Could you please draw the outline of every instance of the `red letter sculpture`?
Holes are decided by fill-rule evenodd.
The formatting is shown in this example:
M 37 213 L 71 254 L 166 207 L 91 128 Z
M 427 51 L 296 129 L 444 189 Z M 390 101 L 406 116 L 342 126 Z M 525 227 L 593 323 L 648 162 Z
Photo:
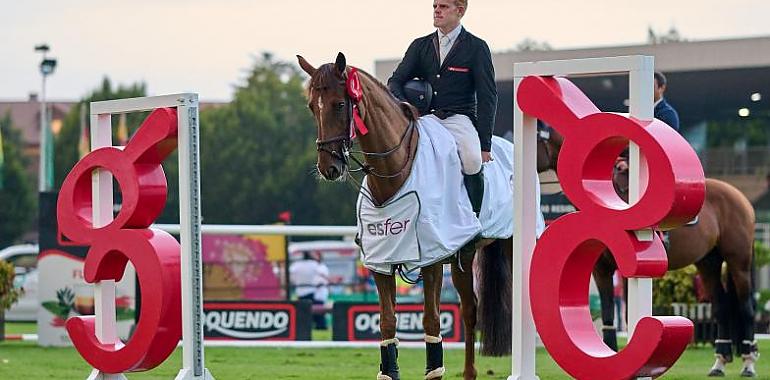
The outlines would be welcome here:
M 108 280 L 120 281 L 129 260 L 135 267 L 141 289 L 142 308 L 138 323 L 130 340 L 125 344 L 101 344 L 95 334 L 95 316 L 69 318 L 66 324 L 67 331 L 76 349 L 91 366 L 105 373 L 135 372 L 151 369 L 163 362 L 176 347 L 181 336 L 180 261 L 180 245 L 172 236 L 162 231 L 148 228 L 163 210 L 167 195 L 167 184 L 161 163 L 177 146 L 177 117 L 175 109 L 156 109 L 148 117 L 125 148 L 105 147 L 93 151 L 76 164 L 63 183 L 57 206 L 59 231 L 75 243 L 91 246 L 84 264 L 84 279 L 90 283 Z M 98 168 L 110 171 L 120 186 L 123 198 L 122 208 L 114 220 L 105 226 L 94 228 L 92 221 L 92 172 Z
M 565 78 L 527 77 L 521 83 L 518 92 L 519 105 L 523 112 L 549 124 L 565 137 L 558 161 L 558 173 L 562 189 L 579 211 L 560 217 L 547 228 L 536 246 L 530 270 L 531 305 L 538 332 L 551 356 L 564 370 L 577 379 L 627 379 L 645 376 L 658 377 L 670 368 L 684 351 L 693 334 L 693 322 L 681 317 L 646 317 L 640 320 L 627 346 L 617 354 L 603 343 L 593 326 L 588 305 L 589 284 L 593 266 L 604 249 L 609 248 L 623 277 L 661 277 L 667 271 L 667 258 L 664 246 L 656 232 L 652 241 L 639 241 L 633 231 L 648 228 L 669 229 L 682 225 L 698 214 L 705 197 L 704 173 L 695 152 L 679 134 L 661 121 L 641 121 L 618 114 L 600 112 L 580 90 Z M 640 199 L 631 207 L 617 196 L 612 184 L 612 169 L 616 159 L 631 140 L 643 151 Z

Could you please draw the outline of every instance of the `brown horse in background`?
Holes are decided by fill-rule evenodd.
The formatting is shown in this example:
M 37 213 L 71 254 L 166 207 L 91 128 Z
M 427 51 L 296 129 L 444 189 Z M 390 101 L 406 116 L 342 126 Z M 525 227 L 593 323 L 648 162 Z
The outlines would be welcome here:
M 505 240 L 483 240 L 476 244 L 476 249 L 460 250 L 458 259 L 451 259 L 452 280 L 459 294 L 465 331 L 465 360 L 463 379 L 476 379 L 474 343 L 477 324 L 481 331 L 481 353 L 498 356 L 509 353 L 511 345 L 511 276 L 512 242 L 510 238 Z M 368 73 L 358 70 L 363 95 L 358 105 L 361 117 L 368 129 L 368 133 L 357 137 L 367 169 L 367 184 L 374 202 L 381 205 L 395 195 L 409 176 L 420 131 L 414 126 L 418 113 L 413 107 L 397 101 L 384 86 Z M 352 101 L 346 90 L 346 82 L 351 68 L 347 66 L 345 56 L 341 52 L 334 63 L 329 63 L 316 68 L 298 55 L 298 60 L 302 69 L 311 76 L 308 88 L 309 107 L 317 123 L 318 172 L 325 180 L 344 181 L 349 175 L 349 158 L 351 139 Z M 421 267 L 421 274 L 424 284 L 424 309 L 423 324 L 427 351 L 425 379 L 440 379 L 444 375 L 443 354 L 441 343 L 439 319 L 440 293 L 443 277 L 443 262 Z M 381 360 L 378 380 L 399 379 L 395 310 L 396 304 L 395 276 L 373 272 L 379 296 L 381 341 Z M 478 287 L 479 300 L 474 292 L 473 260 L 478 249 L 482 249 L 479 266 L 480 283 Z
M 754 364 L 758 356 L 758 351 L 754 336 L 755 302 L 753 296 L 753 252 L 755 220 L 753 207 L 743 193 L 728 183 L 714 179 L 706 179 L 706 199 L 695 223 L 669 231 L 669 244 L 667 251 L 669 270 L 675 270 L 694 264 L 700 274 L 706 293 L 712 304 L 712 309 L 718 325 L 718 335 L 715 345 L 717 359 L 708 376 L 724 376 L 724 365 L 733 360 L 733 344 L 737 352 L 741 355 L 744 363 L 741 375 L 747 377 L 756 377 Z M 614 322 L 613 275 L 617 267 L 613 257 L 609 252 L 605 252 L 598 261 L 592 273 L 600 295 L 605 344 L 617 351 L 617 343 Z M 551 169 L 556 171 L 556 165 L 563 138 L 558 132 L 549 128 L 543 128 L 538 130 L 538 173 Z M 620 159 L 613 170 L 613 182 L 616 191 L 621 198 L 628 202 L 628 163 Z M 723 262 L 727 265 L 727 277 L 723 284 L 722 275 Z

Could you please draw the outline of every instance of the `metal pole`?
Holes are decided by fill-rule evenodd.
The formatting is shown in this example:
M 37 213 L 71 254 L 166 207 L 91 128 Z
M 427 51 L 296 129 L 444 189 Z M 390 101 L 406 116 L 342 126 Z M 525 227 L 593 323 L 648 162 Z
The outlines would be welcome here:
M 39 191 L 42 192 L 47 191 L 47 164 L 46 159 L 48 134 L 47 131 L 47 114 L 45 96 L 46 98 L 46 74 L 42 73 L 42 83 L 40 103 L 40 126 L 39 161 Z

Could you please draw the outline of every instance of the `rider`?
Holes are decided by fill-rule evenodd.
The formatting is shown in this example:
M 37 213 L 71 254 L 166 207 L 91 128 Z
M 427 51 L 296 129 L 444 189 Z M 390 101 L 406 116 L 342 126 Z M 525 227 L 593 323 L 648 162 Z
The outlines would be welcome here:
M 667 80 L 664 74 L 658 71 L 654 72 L 654 117 L 664 122 L 677 131 L 679 131 L 679 117 L 677 112 L 666 100 L 663 96 L 667 88 Z
M 654 78 L 653 99 L 654 103 L 654 118 L 662 121 L 678 132 L 679 132 L 679 117 L 678 113 L 667 101 L 664 97 L 664 94 L 667 88 L 667 80 L 664 74 L 659 71 L 654 71 Z M 628 165 L 629 151 L 626 149 L 621 152 L 619 160 L 615 169 L 622 170 L 628 170 Z
M 433 0 L 433 25 L 438 29 L 429 35 L 415 39 L 408 48 L 404 57 L 388 81 L 389 90 L 400 100 L 408 101 L 403 86 L 415 77 L 428 82 L 434 92 L 425 97 L 430 102 L 420 112 L 442 124 L 454 137 L 462 165 L 464 180 L 474 211 L 479 213 L 483 196 L 484 186 L 482 163 L 491 161 L 491 140 L 497 104 L 497 94 L 494 71 L 490 51 L 486 42 L 465 30 L 460 21 L 467 9 L 467 0 Z

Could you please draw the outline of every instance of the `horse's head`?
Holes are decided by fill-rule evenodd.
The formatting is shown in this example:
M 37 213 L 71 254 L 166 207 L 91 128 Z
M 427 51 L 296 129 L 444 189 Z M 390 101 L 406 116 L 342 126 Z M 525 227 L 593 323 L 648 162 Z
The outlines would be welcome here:
M 613 168 L 613 185 L 616 192 L 620 198 L 627 202 L 628 202 L 629 188 L 629 167 L 628 162 L 626 158 L 618 158 Z
M 348 155 L 351 144 L 351 136 L 352 102 L 347 94 L 346 83 L 347 76 L 345 55 L 339 53 L 335 63 L 325 64 L 316 69 L 301 56 L 297 56 L 301 68 L 311 76 L 308 87 L 308 106 L 313 114 L 317 124 L 317 170 L 326 180 L 337 180 L 343 178 L 348 168 Z
M 537 129 L 537 170 L 539 174 L 548 170 L 557 170 L 558 155 L 564 140 L 564 137 L 553 128 L 543 123 L 538 122 Z

